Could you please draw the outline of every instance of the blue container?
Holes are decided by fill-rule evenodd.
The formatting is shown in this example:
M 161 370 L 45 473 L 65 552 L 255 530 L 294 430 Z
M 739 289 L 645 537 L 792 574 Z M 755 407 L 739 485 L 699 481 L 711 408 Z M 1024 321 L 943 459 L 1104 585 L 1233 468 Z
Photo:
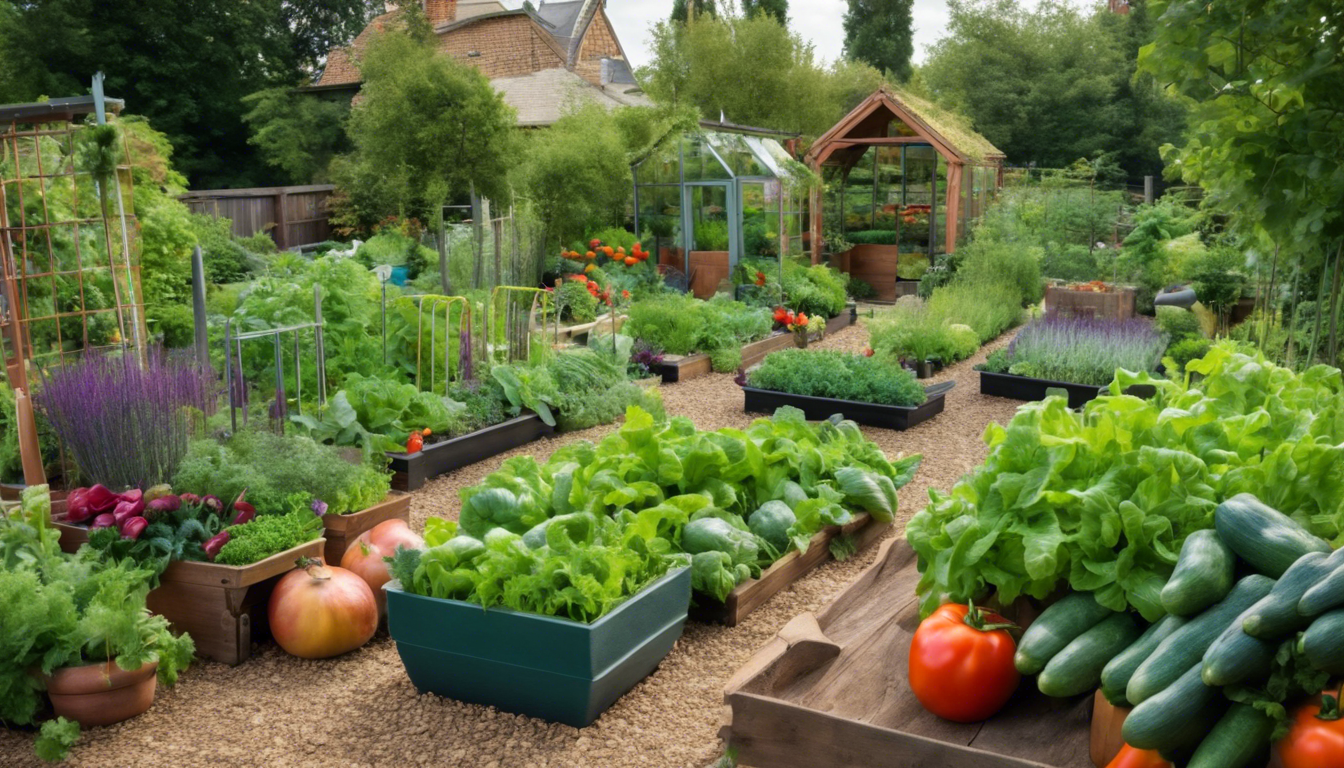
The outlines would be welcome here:
M 606 709 L 658 666 L 682 633 L 690 601 L 690 570 L 680 567 L 651 584 L 606 615 L 591 624 L 497 608 L 485 610 L 478 604 L 405 593 L 395 581 L 386 586 L 389 628 L 410 679 L 418 690 L 578 727 L 590 725 Z
M 405 286 L 409 278 L 409 270 L 406 265 L 391 267 L 391 273 L 388 282 L 398 286 Z

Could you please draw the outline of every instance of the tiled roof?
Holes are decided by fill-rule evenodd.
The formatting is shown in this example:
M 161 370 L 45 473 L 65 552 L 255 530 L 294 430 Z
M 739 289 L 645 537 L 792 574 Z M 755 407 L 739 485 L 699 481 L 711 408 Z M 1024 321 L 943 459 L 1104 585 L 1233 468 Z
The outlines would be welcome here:
M 579 101 L 592 101 L 610 110 L 620 106 L 649 106 L 652 102 L 642 93 L 615 86 L 597 87 L 569 70 L 555 68 L 543 70 L 519 77 L 497 78 L 490 82 L 503 96 L 505 101 L 518 112 L 518 125 L 525 127 L 545 126 L 554 123 L 563 115 L 570 104 Z

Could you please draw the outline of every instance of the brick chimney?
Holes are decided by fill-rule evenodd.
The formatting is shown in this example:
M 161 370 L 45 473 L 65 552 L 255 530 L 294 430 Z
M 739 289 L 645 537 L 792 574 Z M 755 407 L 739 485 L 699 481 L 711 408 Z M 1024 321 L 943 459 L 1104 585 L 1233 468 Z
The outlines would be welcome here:
M 456 20 L 457 0 L 422 0 L 424 9 L 430 23 L 436 26 Z

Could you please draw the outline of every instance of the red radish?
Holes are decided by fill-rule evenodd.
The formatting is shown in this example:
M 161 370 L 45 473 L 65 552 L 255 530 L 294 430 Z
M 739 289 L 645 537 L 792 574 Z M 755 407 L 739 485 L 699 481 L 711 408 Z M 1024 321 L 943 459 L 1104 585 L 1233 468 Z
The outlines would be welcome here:
M 110 512 L 101 514 L 94 518 L 90 527 L 96 529 L 110 527 L 117 525 L 114 515 Z
M 325 658 L 342 654 L 360 647 L 371 639 L 378 625 L 378 610 L 372 591 L 360 577 L 345 569 L 325 566 L 319 559 L 304 558 L 298 561 L 299 567 L 282 577 L 275 587 L 268 605 L 269 626 L 277 643 L 290 654 L 303 658 Z
M 399 546 L 409 549 L 417 549 L 425 547 L 423 538 L 411 530 L 405 520 L 394 519 L 383 522 L 362 534 L 346 550 L 341 561 L 341 567 L 356 574 L 368 584 L 375 598 L 381 616 L 386 611 L 386 597 L 383 587 L 391 578 L 384 557 L 392 557 Z
M 133 500 L 124 500 L 118 503 L 113 511 L 114 517 L 119 525 L 128 518 L 141 516 L 145 508 L 145 503 L 142 497 L 138 496 Z
M 79 523 L 90 519 L 94 514 L 84 499 L 89 489 L 83 488 L 77 488 L 67 494 L 66 501 L 66 521 L 74 523 Z
M 214 561 L 219 552 L 222 548 L 231 538 L 229 533 L 226 529 L 205 542 L 202 546 L 206 556 L 209 561 Z
M 159 516 L 177 511 L 181 505 L 181 501 L 178 496 L 171 495 L 160 497 L 148 502 L 145 507 L 144 516 L 151 520 L 157 519 Z
M 121 538 L 126 539 L 138 539 L 150 522 L 143 517 L 130 517 L 123 522 L 120 527 L 121 534 Z

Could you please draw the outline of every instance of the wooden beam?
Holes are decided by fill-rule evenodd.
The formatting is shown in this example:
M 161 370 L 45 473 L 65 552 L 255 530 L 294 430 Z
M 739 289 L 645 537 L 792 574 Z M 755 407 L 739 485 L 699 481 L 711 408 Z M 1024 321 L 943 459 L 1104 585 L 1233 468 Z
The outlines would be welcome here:
M 900 136 L 895 137 L 846 138 L 834 140 L 830 143 L 841 146 L 880 146 L 913 144 L 934 146 L 930 140 L 921 136 Z
M 964 165 L 949 163 L 945 210 L 946 220 L 946 229 L 944 253 L 954 253 L 958 237 L 958 221 L 962 208 L 961 202 L 963 174 Z

